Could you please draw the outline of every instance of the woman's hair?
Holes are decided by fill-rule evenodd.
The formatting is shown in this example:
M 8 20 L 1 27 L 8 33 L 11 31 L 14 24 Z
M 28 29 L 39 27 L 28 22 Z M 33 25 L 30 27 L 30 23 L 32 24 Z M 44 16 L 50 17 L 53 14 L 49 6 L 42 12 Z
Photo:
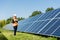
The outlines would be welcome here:
M 17 19 L 17 16 L 15 16 L 15 19 Z
M 17 19 L 17 16 L 13 16 L 13 18 Z

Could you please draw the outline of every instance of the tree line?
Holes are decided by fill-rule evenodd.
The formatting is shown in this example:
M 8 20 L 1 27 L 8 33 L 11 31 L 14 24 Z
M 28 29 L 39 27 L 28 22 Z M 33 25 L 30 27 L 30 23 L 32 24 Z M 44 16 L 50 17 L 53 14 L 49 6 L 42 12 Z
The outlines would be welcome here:
M 0 28 L 1 28 L 6 25 L 10 23 L 11 23 L 12 17 L 9 18 L 5 20 L 0 20 Z M 32 17 L 42 13 L 41 11 L 35 11 L 28 17 Z M 50 8 L 48 8 L 44 11 L 46 12 L 54 10 L 54 8 L 52 7 Z M 26 18 L 18 17 L 18 21 L 23 20 Z

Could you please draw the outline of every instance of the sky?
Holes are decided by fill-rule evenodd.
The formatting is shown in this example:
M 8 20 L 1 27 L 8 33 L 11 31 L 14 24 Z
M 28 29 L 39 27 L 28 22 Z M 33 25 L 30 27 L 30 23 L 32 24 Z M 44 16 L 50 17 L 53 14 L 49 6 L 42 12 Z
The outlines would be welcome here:
M 56 9 L 59 8 L 60 8 L 60 0 L 0 0 L 0 20 L 6 19 L 13 16 L 13 14 L 16 14 L 18 18 L 19 17 L 28 18 L 32 13 L 34 11 L 39 10 L 37 11 L 42 11 L 44 14 L 45 10 L 49 7 L 52 7 Z

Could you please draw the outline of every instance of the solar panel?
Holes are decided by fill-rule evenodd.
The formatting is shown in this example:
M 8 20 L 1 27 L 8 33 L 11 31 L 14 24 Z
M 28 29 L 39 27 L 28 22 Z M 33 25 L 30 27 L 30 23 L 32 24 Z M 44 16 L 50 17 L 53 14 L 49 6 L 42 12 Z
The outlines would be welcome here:
M 53 21 L 56 16 L 60 14 L 60 13 L 58 13 L 48 22 L 45 26 L 44 25 L 42 29 L 40 29 L 40 31 L 38 33 L 44 29 L 51 21 Z
M 57 22 L 54 22 L 58 19 L 55 19 L 45 27 L 41 32 L 41 33 L 45 33 Z
M 46 13 L 40 14 L 36 16 L 29 18 L 21 21 L 20 20 L 18 24 L 19 24 L 17 32 L 18 31 L 27 32 L 32 33 L 45 35 L 53 36 L 60 37 L 60 31 L 59 33 L 60 29 L 60 9 L 55 9 L 57 10 L 50 11 Z M 5 29 L 13 30 L 12 24 L 7 24 L 9 25 L 5 25 L 7 26 L 3 28 Z
M 60 37 L 60 26 L 59 26 L 54 30 L 56 31 L 53 31 L 51 35 L 54 35 Z

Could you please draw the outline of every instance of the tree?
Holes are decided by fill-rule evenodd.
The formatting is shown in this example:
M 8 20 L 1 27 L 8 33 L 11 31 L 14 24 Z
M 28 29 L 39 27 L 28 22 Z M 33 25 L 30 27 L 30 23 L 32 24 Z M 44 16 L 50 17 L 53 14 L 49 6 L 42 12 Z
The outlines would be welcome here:
M 11 17 L 6 20 L 6 24 L 7 24 L 11 23 L 12 17 Z
M 46 12 L 54 10 L 54 8 L 52 7 L 51 8 L 47 8 L 46 11 Z
M 18 21 L 23 20 L 26 18 L 18 17 Z
M 1 20 L 0 22 L 0 26 L 1 28 L 6 25 L 6 21 L 5 20 Z
M 42 13 L 41 11 L 34 11 L 31 16 L 28 17 L 32 17 Z

